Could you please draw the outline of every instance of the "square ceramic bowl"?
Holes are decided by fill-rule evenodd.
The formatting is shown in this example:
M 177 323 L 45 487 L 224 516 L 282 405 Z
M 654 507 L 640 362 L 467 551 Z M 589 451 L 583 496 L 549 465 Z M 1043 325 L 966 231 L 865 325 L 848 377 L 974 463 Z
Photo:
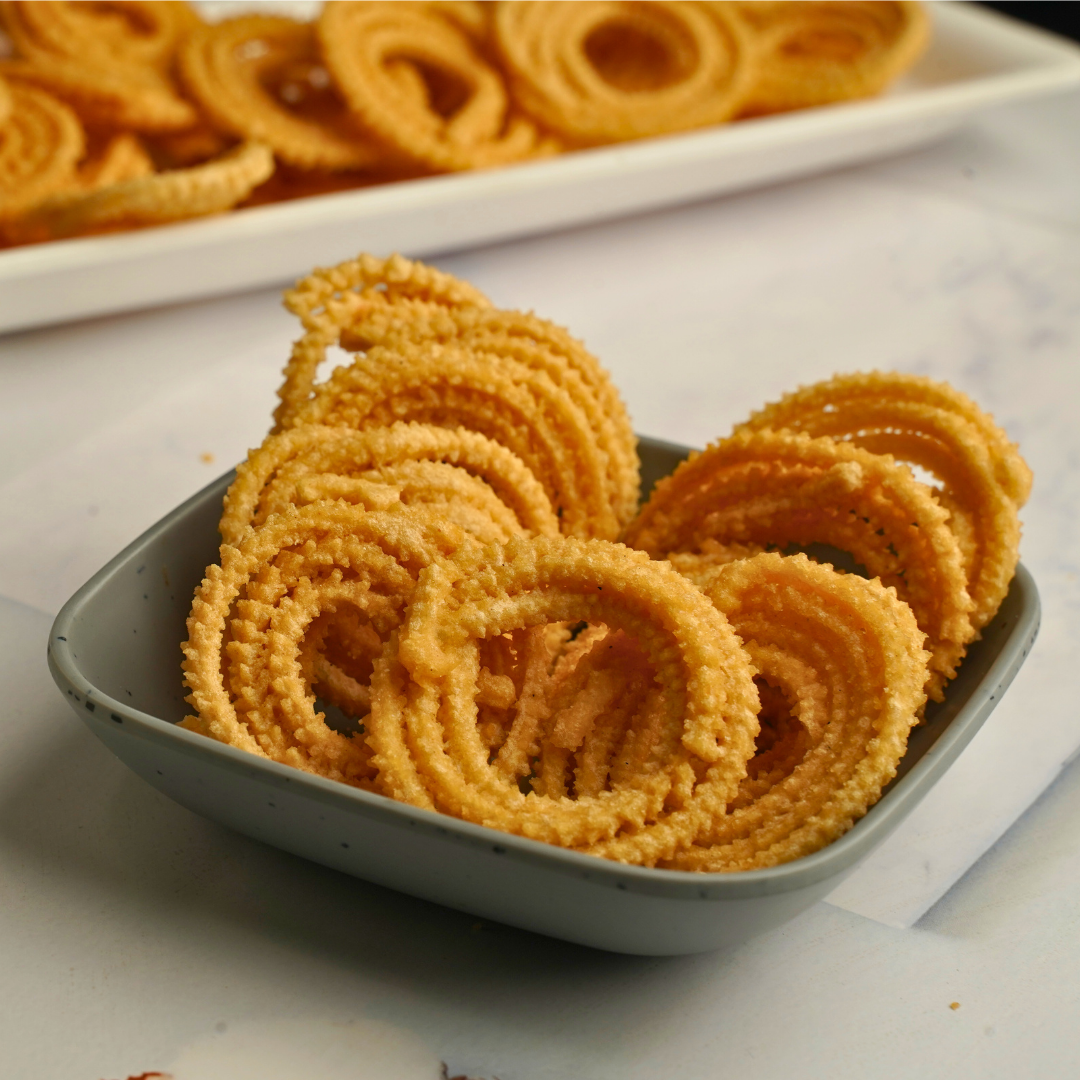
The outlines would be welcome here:
M 481 827 L 291 769 L 175 726 L 187 713 L 180 670 L 181 648 L 192 594 L 218 550 L 217 520 L 231 475 L 223 476 L 168 515 L 112 560 L 72 597 L 55 620 L 49 647 L 49 669 L 77 715 L 118 757 L 149 783 L 189 809 L 273 845 L 350 874 L 487 918 L 595 947 L 627 953 L 661 955 L 698 952 L 740 942 L 785 922 L 829 893 L 886 838 L 943 775 L 995 706 L 1026 657 L 1039 627 L 1039 599 L 1033 580 L 1021 565 L 1000 612 L 968 655 L 943 704 L 928 710 L 927 723 L 914 732 L 899 773 L 876 806 L 844 837 L 813 855 L 774 868 L 729 874 L 702 874 L 630 867 Z M 641 449 L 646 486 L 672 470 L 687 450 L 644 438 Z

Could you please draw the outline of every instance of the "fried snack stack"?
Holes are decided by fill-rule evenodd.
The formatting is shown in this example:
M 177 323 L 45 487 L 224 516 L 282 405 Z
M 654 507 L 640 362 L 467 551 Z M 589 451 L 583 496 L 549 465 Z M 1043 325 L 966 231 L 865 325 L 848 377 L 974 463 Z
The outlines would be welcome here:
M 733 554 L 726 545 L 735 543 L 738 556 L 750 550 L 801 548 L 821 543 L 850 554 L 868 574 L 889 586 L 912 608 L 931 654 L 929 694 L 938 701 L 975 633 L 969 616 L 972 608 L 958 542 L 948 523 L 950 517 L 928 488 L 891 459 L 836 440 L 768 430 L 738 433 L 695 456 L 662 482 L 628 531 L 626 541 L 660 558 L 669 557 L 689 576 L 699 577 L 703 567 L 729 561 Z
M 929 21 L 921 5 L 907 0 L 828 2 L 531 2 L 360 2 L 331 0 L 313 24 L 261 13 L 207 24 L 181 0 L 89 4 L 59 0 L 0 0 L 0 26 L 12 55 L 0 61 L 0 243 L 18 244 L 138 227 L 280 200 L 429 175 L 505 165 L 581 148 L 699 128 L 748 117 L 878 94 L 917 59 L 928 39 Z
M 565 331 L 533 315 L 500 310 L 468 283 L 404 258 L 363 257 L 302 279 L 285 297 L 304 328 L 286 368 L 273 430 L 239 467 L 223 503 L 221 556 L 195 594 L 182 668 L 195 713 L 184 726 L 262 756 L 411 804 L 523 836 L 628 863 L 683 870 L 725 872 L 770 866 L 814 852 L 851 828 L 892 779 L 928 697 L 941 701 L 968 645 L 996 612 L 1016 567 L 1020 507 L 1032 480 L 1015 446 L 972 401 L 946 385 L 897 373 L 841 376 L 789 394 L 680 466 L 640 509 L 637 449 L 624 406 L 597 359 Z M 354 354 L 321 382 L 317 372 L 331 345 Z M 911 465 L 933 476 L 935 488 L 916 480 Z M 862 572 L 834 570 L 838 558 Z
M 190 7 L 180 2 L 135 2 L 120 4 L 45 3 L 8 0 L 0 4 L 0 26 L 9 38 L 16 56 L 0 62 L 0 79 L 10 103 L 6 120 L 0 108 L 0 238 L 10 243 L 23 243 L 158 223 L 230 209 L 272 175 L 275 165 L 270 151 L 260 143 L 214 143 L 209 153 L 176 171 L 158 172 L 154 141 L 193 132 L 201 122 L 198 107 L 184 96 L 172 73 L 180 43 L 200 22 Z
M 924 377 L 894 373 L 840 376 L 796 392 L 755 413 L 743 426 L 746 431 L 783 428 L 816 436 L 825 435 L 923 469 L 935 478 L 934 497 L 948 513 L 948 526 L 959 544 L 968 590 L 973 603 L 970 623 L 977 632 L 991 619 L 1006 595 L 1018 558 L 1019 526 L 1017 512 L 1030 494 L 1032 475 L 1017 448 L 975 403 L 951 387 Z

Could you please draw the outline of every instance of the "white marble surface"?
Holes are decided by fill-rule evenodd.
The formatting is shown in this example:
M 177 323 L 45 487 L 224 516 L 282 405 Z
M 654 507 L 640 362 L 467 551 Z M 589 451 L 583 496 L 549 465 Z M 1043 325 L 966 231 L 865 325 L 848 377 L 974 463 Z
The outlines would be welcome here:
M 1080 771 L 1072 765 L 1033 809 L 912 929 L 900 930 L 961 871 L 919 854 L 984 850 L 1052 778 L 1080 738 L 1075 705 L 1080 687 L 1080 437 L 1073 419 L 1080 396 L 1080 95 L 997 112 L 948 142 L 905 158 L 787 186 L 439 260 L 505 305 L 532 307 L 582 336 L 612 370 L 641 432 L 700 445 L 791 384 L 854 368 L 897 367 L 949 379 L 987 406 L 1022 444 L 1038 478 L 1025 518 L 1023 558 L 1038 580 L 1046 611 L 1040 643 L 1006 699 L 961 762 L 969 774 L 909 820 L 893 861 L 864 876 L 875 888 L 813 909 L 784 929 L 731 953 L 668 961 L 606 956 L 472 920 L 311 866 L 197 819 L 133 779 L 71 718 L 43 668 L 47 617 L 96 565 L 262 437 L 269 400 L 294 327 L 267 292 L 0 338 L 0 597 L 8 753 L 0 758 L 0 1043 L 12 1077 L 103 1079 L 170 1067 L 196 1074 L 273 1032 L 275 1048 L 258 1075 L 285 1075 L 286 1044 L 336 1046 L 346 1060 L 357 1043 L 381 1047 L 355 1076 L 435 1075 L 438 1061 L 483 1077 L 750 1077 L 1065 1076 L 1078 1074 Z M 1005 753 L 1026 775 L 990 816 L 970 812 L 987 793 L 979 745 L 994 768 Z M 239 421 L 200 403 L 199 387 L 215 385 Z M 329 1056 L 319 1076 L 339 1076 Z

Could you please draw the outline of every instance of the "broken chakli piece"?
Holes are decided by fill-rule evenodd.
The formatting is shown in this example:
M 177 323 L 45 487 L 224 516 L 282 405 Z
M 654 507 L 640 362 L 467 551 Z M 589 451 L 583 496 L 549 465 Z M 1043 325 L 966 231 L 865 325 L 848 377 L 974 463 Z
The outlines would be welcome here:
M 1016 566 L 1020 507 L 1030 487 L 1030 471 L 999 427 L 968 398 L 942 383 L 894 372 L 842 376 L 790 393 L 675 469 L 635 514 L 640 471 L 629 420 L 607 373 L 579 341 L 537 316 L 499 310 L 469 284 L 409 259 L 362 257 L 302 279 L 285 299 L 304 327 L 285 372 L 274 429 L 240 467 L 224 501 L 221 556 L 195 593 L 182 666 L 194 712 L 184 726 L 273 760 L 477 824 L 622 862 L 684 871 L 728 872 L 776 865 L 818 850 L 852 828 L 894 776 L 927 699 L 941 700 L 966 650 L 1003 599 Z M 854 560 L 866 577 L 808 557 L 823 544 Z M 353 354 L 320 382 L 318 367 L 333 345 Z

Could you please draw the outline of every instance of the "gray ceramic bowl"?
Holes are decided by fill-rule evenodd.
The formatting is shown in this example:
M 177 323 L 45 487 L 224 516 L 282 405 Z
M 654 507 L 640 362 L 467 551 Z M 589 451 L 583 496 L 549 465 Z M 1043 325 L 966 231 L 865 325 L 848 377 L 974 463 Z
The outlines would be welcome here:
M 731 874 L 699 874 L 627 867 L 411 807 L 245 753 L 174 726 L 187 713 L 179 666 L 191 596 L 209 563 L 217 560 L 217 521 L 230 473 L 181 505 L 111 561 L 71 598 L 55 620 L 49 650 L 50 670 L 78 716 L 118 757 L 148 782 L 189 809 L 273 845 L 356 876 L 495 920 L 599 948 L 628 953 L 664 955 L 702 951 L 739 942 L 779 925 L 826 895 L 887 837 L 941 777 L 991 712 L 1026 657 L 1038 629 L 1039 603 L 1034 581 L 1021 565 L 1000 612 L 966 659 L 943 704 L 928 711 L 928 722 L 914 732 L 899 774 L 876 805 L 848 834 L 820 852 L 776 868 Z M 646 485 L 671 471 L 687 450 L 646 439 L 641 446 Z

